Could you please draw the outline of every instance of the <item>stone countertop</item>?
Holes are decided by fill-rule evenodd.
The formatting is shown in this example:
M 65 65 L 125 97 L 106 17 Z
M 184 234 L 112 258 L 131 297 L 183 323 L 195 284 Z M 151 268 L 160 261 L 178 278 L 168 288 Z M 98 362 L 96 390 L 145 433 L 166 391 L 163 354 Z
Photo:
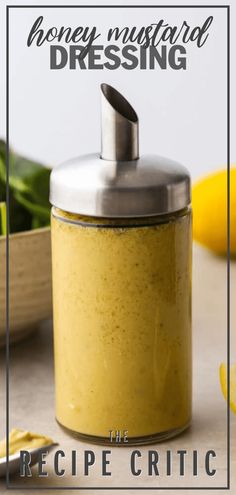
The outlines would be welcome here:
M 10 428 L 17 427 L 45 434 L 53 438 L 66 455 L 63 465 L 66 471 L 64 477 L 56 477 L 53 472 L 53 452 L 48 455 L 46 467 L 48 477 L 38 478 L 36 467 L 32 469 L 33 476 L 27 479 L 11 477 L 11 486 L 20 486 L 18 494 L 27 494 L 25 488 L 37 486 L 44 489 L 44 493 L 53 493 L 45 487 L 80 487 L 79 493 L 85 493 L 87 488 L 100 488 L 101 493 L 113 493 L 112 487 L 129 487 L 124 493 L 134 493 L 133 488 L 143 488 L 143 493 L 148 493 L 148 488 L 158 488 L 158 494 L 166 493 L 166 487 L 170 489 L 176 487 L 188 487 L 187 491 L 179 489 L 179 493 L 192 493 L 192 487 L 198 487 L 200 494 L 206 494 L 206 487 L 215 487 L 211 492 L 218 495 L 225 491 L 219 488 L 227 485 L 227 462 L 226 447 L 227 415 L 226 404 L 222 396 L 219 384 L 219 364 L 226 360 L 227 342 L 226 309 L 226 260 L 214 256 L 204 249 L 194 246 L 193 267 L 193 354 L 194 358 L 193 399 L 193 419 L 191 428 L 177 438 L 159 444 L 139 447 L 111 448 L 82 443 L 63 432 L 54 419 L 54 400 L 52 326 L 51 322 L 44 323 L 39 330 L 27 340 L 10 348 Z M 236 456 L 235 442 L 236 436 L 236 417 L 231 413 L 231 489 L 229 493 L 235 493 L 236 483 L 236 468 L 235 464 Z M 148 450 L 157 450 L 159 455 L 159 475 L 148 476 L 147 467 Z M 101 454 L 102 450 L 112 450 L 110 455 L 112 476 L 101 477 Z M 142 472 L 140 476 L 133 476 L 130 471 L 130 455 L 134 449 L 140 449 L 142 456 L 138 462 Z M 85 449 L 94 451 L 96 460 L 90 471 L 89 477 L 83 475 L 83 457 Z M 205 453 L 212 449 L 217 453 L 211 464 L 216 470 L 215 476 L 207 476 L 205 472 Z M 177 450 L 187 450 L 185 476 L 179 475 L 179 457 Z M 72 478 L 70 473 L 72 449 L 77 451 L 78 475 Z M 172 451 L 172 475 L 167 477 L 165 462 L 167 449 Z M 4 404 L 4 352 L 1 351 L 1 362 L 1 404 Z M 192 450 L 198 450 L 198 476 L 192 475 Z M 232 307 L 231 328 L 231 350 L 235 342 L 235 333 L 236 311 Z M 232 297 L 236 292 L 236 262 L 232 262 L 231 275 Z M 0 492 L 5 494 L 5 483 L 0 481 Z M 70 490 L 66 489 L 52 492 L 67 494 Z M 4 436 L 4 421 L 0 427 L 1 436 Z M 236 355 L 232 353 L 232 361 L 236 362 Z M 33 493 L 38 494 L 40 490 L 35 489 Z

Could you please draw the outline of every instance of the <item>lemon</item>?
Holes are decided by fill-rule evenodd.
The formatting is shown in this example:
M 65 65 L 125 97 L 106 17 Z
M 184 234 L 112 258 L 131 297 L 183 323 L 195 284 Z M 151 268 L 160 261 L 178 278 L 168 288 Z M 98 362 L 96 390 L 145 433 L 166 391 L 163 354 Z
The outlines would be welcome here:
M 236 364 L 233 364 L 230 368 L 230 406 L 233 412 L 236 414 Z M 225 363 L 220 364 L 220 381 L 223 394 L 226 400 L 227 400 L 228 393 L 227 388 L 227 368 Z
M 192 193 L 193 221 L 193 238 L 213 251 L 218 254 L 227 254 L 227 170 L 222 170 L 214 173 L 201 179 L 193 186 Z M 230 173 L 230 225 L 231 235 L 230 246 L 232 255 L 236 255 L 236 167 L 232 167 Z

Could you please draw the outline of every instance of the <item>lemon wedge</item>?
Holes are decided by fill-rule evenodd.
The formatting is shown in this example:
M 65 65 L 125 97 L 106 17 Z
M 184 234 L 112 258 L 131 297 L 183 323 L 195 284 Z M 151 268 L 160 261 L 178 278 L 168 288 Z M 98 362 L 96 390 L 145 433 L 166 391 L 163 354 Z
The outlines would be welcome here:
M 230 406 L 233 412 L 236 414 L 236 364 L 233 364 L 230 368 Z M 224 396 L 227 401 L 228 392 L 227 387 L 227 367 L 225 363 L 221 363 L 219 373 L 220 371 L 220 378 L 221 388 Z

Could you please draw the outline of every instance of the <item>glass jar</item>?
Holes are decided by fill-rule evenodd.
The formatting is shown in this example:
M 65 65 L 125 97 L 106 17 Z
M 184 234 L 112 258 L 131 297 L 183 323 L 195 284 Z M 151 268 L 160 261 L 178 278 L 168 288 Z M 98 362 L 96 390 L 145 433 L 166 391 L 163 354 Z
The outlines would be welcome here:
M 109 219 L 88 218 L 72 214 L 53 208 L 52 215 L 52 242 L 56 403 L 56 416 L 59 423 L 80 437 L 106 443 L 109 439 L 109 431 L 128 432 L 129 443 L 142 443 L 166 439 L 180 432 L 189 425 L 191 416 L 191 210 L 186 208 L 175 214 L 138 219 Z
M 102 85 L 102 152 L 76 158 L 55 168 L 51 173 L 50 200 L 53 206 L 51 228 L 52 238 L 53 292 L 56 406 L 57 421 L 70 432 L 83 439 L 101 443 L 110 443 L 111 432 L 117 433 L 131 444 L 149 443 L 169 438 L 181 432 L 191 423 L 191 233 L 190 178 L 186 169 L 176 162 L 159 156 L 138 156 L 138 119 L 134 110 L 121 94 L 108 85 Z

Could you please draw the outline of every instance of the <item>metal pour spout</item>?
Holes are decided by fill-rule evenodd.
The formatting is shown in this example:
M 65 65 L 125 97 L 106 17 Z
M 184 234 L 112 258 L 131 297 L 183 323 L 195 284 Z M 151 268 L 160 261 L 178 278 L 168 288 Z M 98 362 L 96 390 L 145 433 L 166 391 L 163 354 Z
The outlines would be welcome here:
M 135 111 L 127 100 L 116 90 L 110 85 L 103 83 L 101 86 L 101 115 L 102 119 L 101 144 L 101 158 L 105 160 L 120 161 L 127 161 L 139 159 L 138 119 L 138 117 Z

